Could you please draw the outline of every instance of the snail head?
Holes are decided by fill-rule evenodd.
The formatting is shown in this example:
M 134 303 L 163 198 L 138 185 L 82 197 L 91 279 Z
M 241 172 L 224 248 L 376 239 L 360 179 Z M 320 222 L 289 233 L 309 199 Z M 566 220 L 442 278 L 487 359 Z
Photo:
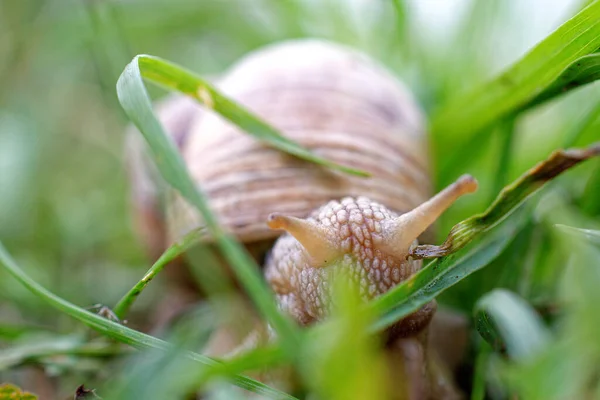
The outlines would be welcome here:
M 388 290 L 420 269 L 422 260 L 414 260 L 407 256 L 411 247 L 417 245 L 417 237 L 436 221 L 438 217 L 460 197 L 477 189 L 477 182 L 472 176 L 464 175 L 430 199 L 409 212 L 399 215 L 383 206 L 364 197 L 350 198 L 330 202 L 316 211 L 309 218 L 304 219 L 272 213 L 268 220 L 268 227 L 285 230 L 289 234 L 279 239 L 267 260 L 266 273 L 267 278 L 278 295 L 292 294 L 297 305 L 308 314 L 308 320 L 321 317 L 326 308 L 328 283 L 327 267 L 334 264 L 345 269 L 358 284 L 361 296 L 372 298 Z

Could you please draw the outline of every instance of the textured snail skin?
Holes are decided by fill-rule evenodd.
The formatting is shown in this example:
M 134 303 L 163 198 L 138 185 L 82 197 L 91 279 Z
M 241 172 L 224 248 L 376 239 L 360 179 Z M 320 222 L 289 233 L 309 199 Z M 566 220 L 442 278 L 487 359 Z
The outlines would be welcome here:
M 358 286 L 360 296 L 367 300 L 383 293 L 412 275 L 421 268 L 422 262 L 407 256 L 411 247 L 417 244 L 417 238 L 450 206 L 460 197 L 477 189 L 477 182 L 472 176 L 464 175 L 430 199 L 408 212 L 398 215 L 382 205 L 364 197 L 354 198 L 348 197 L 339 201 L 331 201 L 305 219 L 277 214 L 269 215 L 268 226 L 274 229 L 283 229 L 290 233 L 277 241 L 266 263 L 265 275 L 278 297 L 280 307 L 303 325 L 326 316 L 334 300 L 329 294 L 332 281 L 342 272 Z M 403 327 L 412 333 L 419 331 L 415 325 L 426 325 L 435 308 L 425 307 L 426 313 L 416 315 L 413 322 Z
M 379 249 L 378 245 L 382 243 L 382 224 L 398 216 L 387 208 L 364 197 L 360 197 L 356 199 L 348 197 L 339 201 L 332 201 L 314 212 L 307 220 L 327 230 L 331 239 L 340 250 L 340 257 L 336 260 L 326 260 L 325 265 L 316 262 L 301 244 L 293 236 L 286 234 L 276 242 L 265 265 L 265 276 L 276 294 L 281 308 L 303 324 L 307 324 L 325 317 L 333 303 L 330 297 L 330 280 L 335 278 L 335 272 L 325 266 L 335 264 L 335 268 L 342 268 L 358 286 L 360 296 L 367 300 L 383 293 L 410 276 L 421 268 L 422 260 L 408 260 L 400 255 L 390 255 Z

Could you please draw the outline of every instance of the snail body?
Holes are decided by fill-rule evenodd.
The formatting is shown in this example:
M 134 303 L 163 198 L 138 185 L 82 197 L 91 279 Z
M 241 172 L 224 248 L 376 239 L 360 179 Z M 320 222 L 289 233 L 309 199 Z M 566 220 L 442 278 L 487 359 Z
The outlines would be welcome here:
M 363 54 L 339 45 L 316 40 L 301 40 L 281 43 L 253 52 L 235 65 L 216 82 L 219 89 L 292 139 L 322 157 L 369 172 L 369 178 L 351 176 L 303 161 L 259 142 L 216 114 L 191 105 L 189 100 L 175 99 L 165 109 L 179 108 L 178 118 L 167 119 L 159 110 L 159 117 L 179 147 L 191 175 L 208 198 L 212 209 L 223 227 L 238 238 L 261 260 L 266 256 L 265 276 L 276 295 L 280 308 L 303 326 L 326 318 L 334 301 L 330 295 L 332 267 L 344 269 L 356 284 L 363 299 L 373 299 L 409 277 L 421 268 L 422 262 L 406 257 L 418 238 L 453 201 L 476 188 L 473 178 L 463 177 L 431 199 L 431 181 L 424 118 L 406 88 L 390 73 Z M 203 224 L 197 212 L 176 195 L 171 200 L 165 217 L 156 208 L 155 191 L 149 190 L 151 178 L 139 161 L 131 167 L 135 202 L 144 204 L 137 212 L 140 229 L 160 227 L 160 235 L 146 236 L 154 250 L 162 240 L 162 247 Z M 392 328 L 398 337 L 418 337 L 416 344 L 424 345 L 423 333 L 435 310 L 435 303 L 431 303 Z M 420 399 L 429 396 L 418 391 L 409 398 Z M 425 368 L 416 368 L 419 380 Z
M 280 306 L 302 323 L 306 324 L 325 317 L 334 300 L 330 298 L 331 276 L 327 267 L 332 265 L 348 274 L 358 286 L 360 296 L 366 300 L 380 295 L 417 272 L 422 267 L 422 260 L 414 260 L 408 257 L 410 247 L 417 244 L 417 237 L 434 222 L 441 213 L 460 196 L 474 191 L 478 186 L 472 177 L 464 176 L 428 201 L 406 213 L 399 215 L 385 207 L 364 197 L 355 198 L 347 197 L 339 201 L 331 201 L 316 211 L 307 220 L 271 213 L 268 223 L 271 228 L 286 230 L 289 234 L 279 239 L 266 262 L 266 278 L 278 296 Z M 408 332 L 396 332 L 404 335 L 416 332 L 428 322 L 435 308 L 430 306 L 425 308 L 429 315 L 419 314 L 417 319 L 420 323 L 417 329 L 411 323 L 403 328 Z

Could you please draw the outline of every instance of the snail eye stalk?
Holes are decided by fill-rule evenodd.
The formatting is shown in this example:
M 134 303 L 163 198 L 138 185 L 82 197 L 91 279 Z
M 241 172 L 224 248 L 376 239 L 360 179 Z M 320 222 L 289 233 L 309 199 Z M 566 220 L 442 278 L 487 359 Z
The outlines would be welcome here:
M 313 262 L 314 266 L 320 266 L 338 258 L 341 254 L 338 246 L 335 245 L 335 235 L 324 227 L 314 222 L 290 216 L 274 213 L 268 216 L 267 225 L 272 229 L 279 229 L 284 230 L 294 237 L 302 246 L 310 256 Z
M 414 240 L 439 218 L 441 214 L 451 206 L 457 199 L 466 194 L 475 192 L 479 186 L 477 182 L 471 175 L 463 175 L 456 181 L 441 191 L 436 195 L 411 211 L 385 223 L 383 229 L 383 240 L 382 247 L 389 253 L 400 257 L 406 255 L 409 247 Z

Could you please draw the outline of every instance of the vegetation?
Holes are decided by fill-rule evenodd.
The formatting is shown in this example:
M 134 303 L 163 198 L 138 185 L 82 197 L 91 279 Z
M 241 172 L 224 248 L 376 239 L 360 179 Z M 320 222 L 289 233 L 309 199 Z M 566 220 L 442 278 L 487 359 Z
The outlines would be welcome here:
M 381 362 L 369 332 L 377 332 L 436 297 L 441 304 L 472 315 L 471 349 L 459 383 L 472 399 L 493 398 L 553 399 L 600 398 L 600 316 L 597 311 L 600 249 L 600 158 L 592 159 L 569 171 L 561 172 L 598 153 L 600 98 L 595 82 L 600 72 L 600 1 L 572 3 L 557 22 L 522 43 L 536 10 L 533 1 L 466 1 L 455 26 L 442 28 L 434 40 L 425 34 L 435 23 L 421 20 L 417 2 L 389 1 L 358 3 L 260 0 L 252 7 L 241 7 L 242 0 L 218 2 L 98 1 L 47 4 L 40 0 L 0 3 L 0 30 L 11 42 L 1 49 L 0 79 L 4 89 L 0 94 L 0 240 L 0 379 L 45 397 L 180 398 L 200 389 L 211 398 L 244 398 L 249 391 L 273 398 L 294 398 L 302 393 L 288 394 L 245 375 L 271 366 L 293 365 L 306 389 L 323 398 L 382 398 L 389 389 L 382 378 Z M 242 54 L 265 43 L 302 36 L 316 36 L 343 42 L 367 51 L 397 73 L 413 90 L 429 115 L 437 186 L 442 187 L 464 172 L 474 174 L 482 185 L 479 193 L 451 208 L 440 223 L 439 249 L 423 249 L 441 255 L 410 280 L 364 307 L 339 287 L 340 304 L 332 320 L 303 331 L 279 313 L 255 263 L 233 239 L 219 229 L 201 192 L 196 190 L 174 148 L 151 112 L 150 98 L 164 95 L 143 80 L 191 95 L 252 134 L 283 151 L 351 173 L 359 173 L 314 157 L 226 98 L 201 77 L 217 73 Z M 278 335 L 276 342 L 221 362 L 199 353 L 213 331 L 242 312 L 235 305 L 240 295 L 228 290 L 215 293 L 163 332 L 146 332 L 166 284 L 159 273 L 164 264 L 198 240 L 197 231 L 176 244 L 150 269 L 157 279 L 139 281 L 148 265 L 129 225 L 122 151 L 123 133 L 129 119 L 140 128 L 166 181 L 202 212 L 213 236 L 253 304 Z M 29 399 L 16 386 L 1 386 L 0 400 L 9 390 Z M 554 149 L 566 147 L 588 149 L 550 155 Z M 87 307 L 99 303 L 115 308 L 98 312 Z M 207 275 L 196 271 L 200 286 Z M 88 393 L 80 384 L 97 389 Z

